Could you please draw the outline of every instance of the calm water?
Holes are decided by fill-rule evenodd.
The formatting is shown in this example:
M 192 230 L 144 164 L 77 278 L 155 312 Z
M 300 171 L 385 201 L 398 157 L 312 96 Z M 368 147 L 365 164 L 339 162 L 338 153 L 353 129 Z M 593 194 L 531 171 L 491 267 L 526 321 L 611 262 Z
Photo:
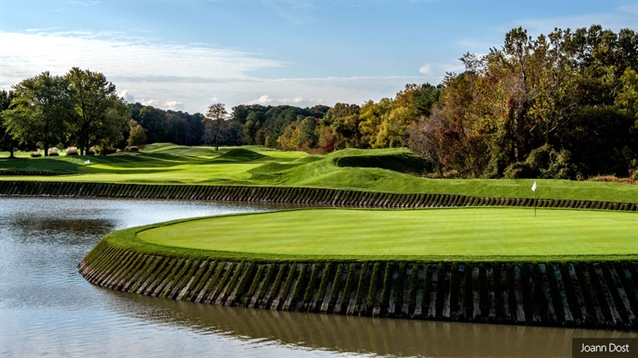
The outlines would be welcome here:
M 234 308 L 172 301 L 103 289 L 89 284 L 77 273 L 76 266 L 101 237 L 111 230 L 180 218 L 238 212 L 271 210 L 275 207 L 196 202 L 62 199 L 0 198 L 0 353 L 2 357 L 21 356 L 100 356 L 117 357 L 158 356 L 295 357 L 375 355 L 424 356 L 570 356 L 571 337 L 637 337 L 635 333 L 568 329 L 464 324 L 440 322 L 378 319 Z

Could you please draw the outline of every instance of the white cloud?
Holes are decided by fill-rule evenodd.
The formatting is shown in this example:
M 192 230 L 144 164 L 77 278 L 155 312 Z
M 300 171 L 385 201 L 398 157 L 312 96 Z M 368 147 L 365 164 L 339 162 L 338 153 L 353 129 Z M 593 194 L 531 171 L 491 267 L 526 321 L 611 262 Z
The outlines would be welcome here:
M 142 38 L 128 37 L 120 33 L 62 32 L 40 32 L 32 30 L 24 33 L 8 32 L 0 32 L 0 43 L 4 44 L 0 58 L 2 62 L 2 76 L 0 85 L 13 84 L 44 71 L 49 71 L 53 74 L 63 74 L 74 66 L 104 73 L 109 77 L 114 75 L 126 77 L 151 77 L 166 76 L 180 78 L 197 78 L 201 80 L 218 80 L 232 78 L 247 78 L 246 72 L 271 67 L 283 66 L 283 62 L 262 58 L 256 54 L 232 50 L 211 48 L 201 45 L 185 45 L 152 43 Z
M 293 98 L 284 98 L 278 99 L 278 102 L 283 103 L 300 103 L 304 101 L 305 100 L 301 97 L 295 97 Z
M 318 104 L 333 105 L 338 102 L 358 104 L 362 104 L 370 99 L 377 101 L 384 97 L 393 97 L 409 83 L 438 83 L 433 76 L 381 76 L 377 77 L 346 77 L 309 78 L 263 79 L 253 79 L 249 81 L 232 81 L 216 84 L 216 92 L 222 88 L 230 102 L 234 105 L 242 103 L 247 104 L 277 105 L 286 104 L 304 107 L 310 107 Z
M 419 72 L 423 74 L 427 74 L 431 72 L 431 68 L 432 66 L 428 64 L 426 64 L 419 68 Z
M 267 95 L 263 95 L 257 99 L 253 100 L 248 102 L 248 104 L 262 104 L 262 105 L 271 103 L 272 101 L 273 103 L 273 99 L 272 99 Z
M 184 108 L 183 103 L 178 101 L 172 100 L 164 102 L 162 108 L 167 109 L 179 111 L 177 110 L 183 110 Z
M 140 99 L 138 102 L 146 106 L 151 106 L 162 109 L 167 110 L 176 110 L 174 111 L 184 110 L 184 106 L 183 102 L 174 100 L 167 100 L 163 101 L 154 99 Z
M 104 73 L 120 90 L 120 95 L 128 100 L 165 109 L 173 109 L 204 113 L 210 104 L 218 102 L 222 98 L 228 110 L 239 104 L 257 103 L 268 105 L 287 104 L 304 107 L 319 104 L 332 105 L 337 102 L 361 104 L 370 99 L 377 101 L 384 97 L 392 97 L 408 83 L 438 83 L 444 73 L 437 73 L 435 63 L 430 73 L 404 77 L 383 76 L 369 77 L 281 78 L 257 78 L 260 69 L 286 65 L 281 61 L 263 58 L 253 53 L 211 48 L 201 45 L 178 45 L 153 43 L 138 37 L 127 37 L 119 33 L 61 32 L 53 33 L 34 30 L 27 33 L 0 32 L 0 41 L 2 48 L 0 55 L 0 89 L 10 89 L 11 85 L 45 71 L 60 75 L 66 73 L 74 66 Z
M 126 102 L 133 103 L 135 102 L 135 98 L 128 90 L 124 90 L 119 93 L 119 97 L 123 98 Z
M 139 103 L 143 104 L 141 105 L 157 107 L 158 106 L 160 102 L 156 100 L 151 99 L 151 100 L 150 100 L 143 99 L 139 100 Z
M 298 104 L 306 102 L 315 102 L 320 103 L 322 99 L 316 100 L 314 99 L 304 100 L 304 98 L 299 96 L 295 97 L 278 98 L 274 99 L 267 95 L 263 95 L 257 99 L 248 102 L 248 104 L 263 104 L 261 105 L 270 104 Z
M 431 76 L 437 78 L 443 78 L 447 72 L 459 72 L 464 70 L 464 65 L 460 61 L 456 61 L 456 63 L 439 63 L 425 64 L 419 68 L 419 73 Z

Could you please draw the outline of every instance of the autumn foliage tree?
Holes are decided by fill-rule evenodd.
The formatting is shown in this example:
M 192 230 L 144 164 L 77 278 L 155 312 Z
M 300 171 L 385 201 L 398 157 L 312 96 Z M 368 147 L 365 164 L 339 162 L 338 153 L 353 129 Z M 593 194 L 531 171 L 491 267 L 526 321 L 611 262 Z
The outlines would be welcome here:
M 492 48 L 486 56 L 465 55 L 460 59 L 466 66 L 462 74 L 449 74 L 442 84 L 440 103 L 431 115 L 410 131 L 410 148 L 427 155 L 444 171 L 453 171 L 463 176 L 478 177 L 518 177 L 522 176 L 571 178 L 601 174 L 625 175 L 637 165 L 638 146 L 635 128 L 620 111 L 632 113 L 632 72 L 638 64 L 638 36 L 631 30 L 623 30 L 618 34 L 595 25 L 588 29 L 568 30 L 555 29 L 552 33 L 533 38 L 521 27 L 507 33 L 502 48 Z M 582 155 L 593 149 L 601 155 Z M 605 164 L 603 157 L 615 164 Z M 423 148 L 425 138 L 429 147 Z

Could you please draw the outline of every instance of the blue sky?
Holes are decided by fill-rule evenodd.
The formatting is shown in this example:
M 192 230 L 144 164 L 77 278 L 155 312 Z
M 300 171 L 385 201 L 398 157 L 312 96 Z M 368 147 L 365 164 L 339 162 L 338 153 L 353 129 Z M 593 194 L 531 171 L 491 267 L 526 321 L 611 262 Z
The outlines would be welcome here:
M 515 27 L 523 26 L 533 35 L 550 32 L 556 27 L 573 29 L 598 24 L 616 31 L 626 27 L 638 32 L 638 0 L 628 1 L 8 1 L 0 0 L 0 88 L 7 89 L 23 79 L 47 71 L 61 75 L 74 66 L 104 73 L 125 99 L 166 109 L 204 112 L 210 103 L 225 102 L 227 109 L 240 103 L 287 104 L 305 107 L 317 104 L 333 105 L 336 101 L 361 104 L 370 99 L 377 101 L 384 97 L 392 97 L 408 83 L 439 83 L 446 72 L 461 72 L 463 68 L 457 59 L 467 52 L 484 55 L 492 47 L 501 47 L 506 32 Z

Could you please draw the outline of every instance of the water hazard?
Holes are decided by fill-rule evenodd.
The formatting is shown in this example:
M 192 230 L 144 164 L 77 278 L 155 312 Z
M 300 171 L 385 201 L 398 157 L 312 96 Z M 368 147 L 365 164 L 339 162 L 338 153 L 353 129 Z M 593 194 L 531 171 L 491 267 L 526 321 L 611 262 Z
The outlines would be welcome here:
M 245 357 L 282 356 L 286 357 L 313 356 L 391 355 L 407 356 L 570 356 L 572 337 L 637 337 L 635 333 L 602 331 L 382 319 L 237 308 L 181 302 L 119 292 L 92 286 L 77 273 L 76 266 L 101 237 L 111 230 L 180 218 L 228 213 L 270 210 L 278 207 L 220 203 L 118 200 L 0 198 L 0 356 L 236 356 Z

